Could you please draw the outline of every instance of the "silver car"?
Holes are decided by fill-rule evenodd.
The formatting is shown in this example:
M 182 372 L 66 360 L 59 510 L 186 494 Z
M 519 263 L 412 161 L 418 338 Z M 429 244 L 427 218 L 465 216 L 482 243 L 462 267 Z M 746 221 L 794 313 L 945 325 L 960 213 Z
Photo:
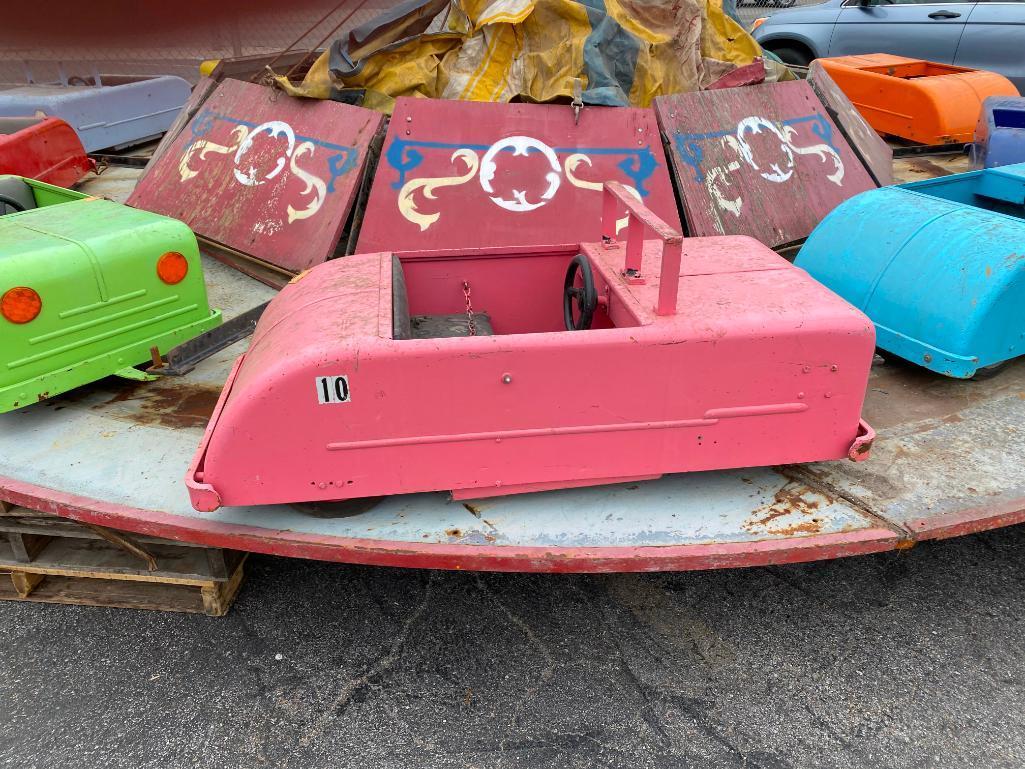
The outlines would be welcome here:
M 787 63 L 805 66 L 814 58 L 873 53 L 884 53 L 997 72 L 1009 78 L 1020 91 L 1025 91 L 1025 0 L 989 2 L 985 1 L 913 2 L 906 0 L 828 0 L 822 3 L 783 10 L 765 19 L 756 20 L 752 35 L 765 49 L 774 53 Z

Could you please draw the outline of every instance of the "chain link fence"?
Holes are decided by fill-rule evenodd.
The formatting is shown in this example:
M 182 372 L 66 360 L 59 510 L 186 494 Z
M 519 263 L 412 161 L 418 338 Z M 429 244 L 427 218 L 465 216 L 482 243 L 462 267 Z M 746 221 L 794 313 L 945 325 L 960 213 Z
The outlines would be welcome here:
M 355 27 L 370 20 L 395 3 L 386 0 L 321 0 L 307 3 L 301 7 L 285 1 L 265 10 L 249 8 L 238 12 L 210 17 L 198 12 L 192 18 L 168 19 L 168 28 L 161 28 L 160 19 L 151 15 L 141 22 L 130 13 L 113 26 L 107 19 L 104 30 L 83 30 L 81 35 L 56 34 L 52 36 L 41 34 L 32 24 L 26 29 L 0 29 L 0 83 L 58 83 L 76 77 L 86 78 L 96 74 L 115 75 L 178 75 L 193 83 L 199 78 L 199 65 L 203 60 L 274 53 L 290 47 L 302 51 L 323 48 Z
M 736 0 L 737 17 L 748 30 L 756 19 L 772 15 L 786 9 L 796 7 L 802 7 L 819 4 L 823 0 Z
M 169 3 L 152 3 L 164 9 L 155 12 L 148 2 L 112 2 L 75 4 L 78 9 L 66 8 L 65 18 L 59 20 L 30 17 L 22 26 L 8 19 L 0 27 L 0 83 L 58 83 L 74 77 L 87 78 L 94 75 L 177 75 L 195 83 L 202 60 L 274 53 L 290 47 L 303 51 L 320 48 L 395 5 L 394 0 L 306 0 L 302 2 L 235 2 L 220 0 L 218 15 L 211 15 L 210 4 L 176 0 L 173 15 Z M 817 4 L 821 0 L 736 0 L 738 17 L 748 29 L 755 19 L 792 7 Z

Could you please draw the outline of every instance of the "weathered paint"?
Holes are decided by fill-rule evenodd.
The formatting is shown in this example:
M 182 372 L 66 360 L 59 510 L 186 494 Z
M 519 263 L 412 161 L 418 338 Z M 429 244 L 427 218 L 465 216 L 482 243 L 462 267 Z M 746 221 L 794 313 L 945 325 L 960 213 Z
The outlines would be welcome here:
M 926 145 L 971 142 L 983 100 L 988 96 L 1017 96 L 1018 92 L 1012 82 L 998 73 L 885 54 L 862 55 L 817 59 L 818 63 L 857 108 L 865 119 L 876 131 Z
M 129 205 L 180 218 L 199 235 L 295 273 L 324 261 L 334 253 L 357 192 L 370 143 L 382 124 L 380 113 L 331 101 L 296 99 L 266 87 L 229 79 L 219 84 L 186 127 L 149 168 L 129 200 Z
M 953 377 L 970 378 L 980 369 L 1025 354 L 1025 323 L 1021 315 L 1025 294 L 1025 163 L 869 191 L 842 204 L 814 230 L 794 263 L 865 312 L 875 323 L 879 347 L 934 371 Z
M 829 115 L 879 186 L 893 184 L 893 153 L 891 148 L 867 122 L 816 59 L 809 67 L 807 81 L 826 109 Z
M 501 104 L 399 98 L 395 108 L 369 198 L 356 252 L 566 243 L 598 239 L 602 182 L 618 181 L 629 186 L 650 210 L 676 228 L 680 223 L 654 113 L 648 109 L 585 107 L 576 123 L 572 107 L 559 105 Z
M 845 199 L 876 186 L 808 84 L 804 80 L 658 97 L 655 104 L 659 122 L 668 138 L 674 173 L 683 203 L 687 232 L 693 236 L 750 234 L 771 248 L 806 237 L 825 214 Z

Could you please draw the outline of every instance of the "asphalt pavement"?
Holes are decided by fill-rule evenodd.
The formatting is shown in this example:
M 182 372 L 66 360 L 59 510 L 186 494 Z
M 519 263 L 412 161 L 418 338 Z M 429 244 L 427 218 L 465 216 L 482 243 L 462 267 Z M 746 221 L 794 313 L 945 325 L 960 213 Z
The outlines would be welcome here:
M 0 767 L 54 769 L 443 768 L 584 767 L 737 768 L 1025 767 L 1025 528 L 1021 526 L 898 552 L 805 565 L 677 574 L 566 576 L 434 572 L 348 566 L 255 556 L 238 602 L 227 617 L 0 602 Z

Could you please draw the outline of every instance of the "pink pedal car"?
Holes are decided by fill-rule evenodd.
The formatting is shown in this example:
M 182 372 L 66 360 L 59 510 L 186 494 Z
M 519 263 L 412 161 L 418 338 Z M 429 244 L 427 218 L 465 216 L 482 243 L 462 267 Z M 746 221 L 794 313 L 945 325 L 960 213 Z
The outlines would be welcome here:
M 602 243 L 356 255 L 325 263 L 297 277 L 273 300 L 257 325 L 250 349 L 236 361 L 185 480 L 195 509 L 208 512 L 223 506 L 334 500 L 443 490 L 460 499 L 656 478 L 667 473 L 866 457 L 874 434 L 860 416 L 874 345 L 874 329 L 866 316 L 760 243 L 743 236 L 683 239 L 616 182 L 605 185 Z M 630 216 L 626 244 L 615 241 L 616 219 L 625 206 Z

